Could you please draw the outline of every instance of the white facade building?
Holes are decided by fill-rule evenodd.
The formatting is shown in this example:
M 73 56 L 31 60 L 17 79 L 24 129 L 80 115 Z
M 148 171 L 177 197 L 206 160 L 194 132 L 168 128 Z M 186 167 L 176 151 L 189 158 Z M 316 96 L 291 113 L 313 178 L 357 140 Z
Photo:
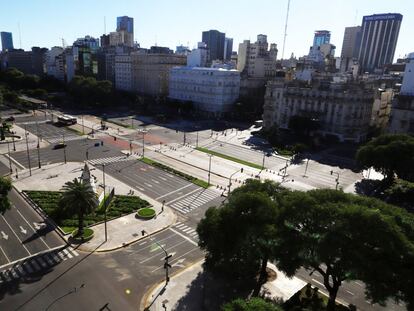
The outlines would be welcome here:
M 200 48 L 196 49 L 195 49 L 190 52 L 187 56 L 187 66 L 192 67 L 205 67 L 207 63 L 208 59 L 208 50 L 205 48 Z
M 46 54 L 46 70 L 47 74 L 54 77 L 59 80 L 64 81 L 65 79 L 65 64 L 64 49 L 61 47 L 52 47 Z
M 115 88 L 119 90 L 130 91 L 132 90 L 132 65 L 131 56 L 127 54 L 115 55 Z
M 193 102 L 199 110 L 210 113 L 217 116 L 224 112 L 229 111 L 234 103 L 239 98 L 240 80 L 240 73 L 236 70 L 229 70 L 218 68 L 186 67 L 176 67 L 171 69 L 169 88 L 169 98 L 181 101 Z
M 409 61 L 406 65 L 404 73 L 403 80 L 401 87 L 400 94 L 414 96 L 414 52 L 408 55 L 408 59 Z

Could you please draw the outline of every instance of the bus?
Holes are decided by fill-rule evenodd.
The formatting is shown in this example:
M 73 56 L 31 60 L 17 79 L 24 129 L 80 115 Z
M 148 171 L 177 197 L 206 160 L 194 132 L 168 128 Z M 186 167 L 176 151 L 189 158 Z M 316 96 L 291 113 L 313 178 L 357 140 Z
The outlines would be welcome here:
M 60 115 L 62 116 L 58 116 L 58 122 L 64 125 L 72 125 L 77 123 L 77 118 L 69 115 Z

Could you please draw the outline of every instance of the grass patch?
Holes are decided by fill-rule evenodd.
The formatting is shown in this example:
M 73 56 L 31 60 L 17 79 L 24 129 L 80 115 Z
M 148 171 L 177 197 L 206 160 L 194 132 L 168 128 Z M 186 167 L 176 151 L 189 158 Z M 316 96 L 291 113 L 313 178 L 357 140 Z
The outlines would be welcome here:
M 288 156 L 290 157 L 294 155 L 295 154 L 292 150 L 281 148 L 275 147 L 277 148 L 275 148 L 278 155 L 284 156 Z
M 261 170 L 264 168 L 260 165 L 237 158 L 227 155 L 205 148 L 200 147 L 196 147 L 196 150 L 209 154 L 223 158 L 237 163 L 255 168 Z
M 201 180 L 197 178 L 182 172 L 163 164 L 148 158 L 143 157 L 139 160 L 151 166 L 157 167 L 163 170 L 176 175 L 185 179 L 188 181 L 193 183 L 203 188 L 208 188 L 209 186 L 207 182 L 203 180 Z
M 76 228 L 72 233 L 72 238 L 78 241 L 82 240 L 82 237 L 84 241 L 88 241 L 89 240 L 93 237 L 94 231 L 92 229 L 88 228 L 84 228 L 83 234 L 81 237 L 78 233 L 78 231 Z
M 124 128 L 132 129 L 134 128 L 130 125 L 125 124 L 118 121 L 110 120 L 109 120 L 105 122 L 110 123 L 111 123 Z
M 65 233 L 71 233 L 73 229 L 78 227 L 78 222 L 77 215 L 68 215 L 59 207 L 59 203 L 62 193 L 58 191 L 25 191 L 28 196 L 45 212 L 57 223 Z M 150 203 L 138 197 L 134 196 L 115 195 L 114 199 L 112 200 L 107 209 L 107 218 L 108 220 L 135 212 L 141 208 L 151 207 Z M 84 216 L 84 222 L 85 226 L 89 226 L 104 220 L 104 210 L 96 208 L 95 213 L 88 214 Z
M 77 135 L 81 136 L 83 135 L 82 132 L 74 128 L 68 127 L 66 129 L 76 134 Z
M 137 216 L 141 218 L 148 219 L 150 219 L 154 217 L 155 215 L 155 210 L 151 208 L 142 208 L 137 211 Z

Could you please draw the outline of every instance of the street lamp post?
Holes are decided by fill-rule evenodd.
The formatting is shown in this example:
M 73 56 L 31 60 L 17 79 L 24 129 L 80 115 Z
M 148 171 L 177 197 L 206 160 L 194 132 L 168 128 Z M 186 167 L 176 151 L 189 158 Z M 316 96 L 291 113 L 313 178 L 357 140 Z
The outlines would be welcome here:
M 67 163 L 66 152 L 65 136 L 66 135 L 62 134 L 63 140 L 63 147 L 64 157 L 64 161 L 65 165 Z
M 336 174 L 337 176 L 335 180 L 336 184 L 335 189 L 338 190 L 339 183 L 339 179 L 340 175 L 339 172 L 334 172 L 332 169 L 330 172 L 331 175 Z
M 26 128 L 26 124 L 25 127 L 25 133 L 26 143 L 27 155 L 28 159 L 29 171 L 30 176 L 32 175 L 31 168 L 31 164 L 29 152 L 28 139 L 28 133 Z
M 13 173 L 12 166 L 10 151 L 9 141 L 8 143 L 7 141 L 8 151 L 9 162 L 10 170 L 10 174 L 11 174 Z
M 142 132 L 143 135 L 142 136 L 142 156 L 144 159 L 145 153 L 145 136 L 147 132 L 145 130 L 143 131 Z
M 82 125 L 82 135 L 84 135 L 84 117 L 85 116 L 81 115 Z
M 13 147 L 13 151 L 16 151 L 15 141 L 14 137 L 14 133 L 12 136 Z
M 213 155 L 209 154 L 208 157 L 209 155 L 209 163 L 208 178 L 208 187 L 210 184 L 211 168 L 211 159 Z
M 129 140 L 129 154 L 132 155 L 132 140 Z
M 196 146 L 198 149 L 198 142 L 199 132 L 197 129 L 196 136 Z
M 103 179 L 104 195 L 103 203 L 104 205 L 104 220 L 105 238 L 105 243 L 107 240 L 107 204 L 106 191 L 105 174 L 105 164 L 102 164 L 103 175 Z
M 50 310 L 51 307 L 58 301 L 71 294 L 75 293 L 79 290 L 85 287 L 85 284 L 82 284 L 78 287 L 80 288 L 75 287 L 71 290 L 65 294 L 57 298 L 50 303 L 45 310 L 46 311 Z
M 186 143 L 186 133 L 187 132 L 183 131 L 183 145 L 187 144 Z
M 240 169 L 239 169 L 235 172 L 230 175 L 229 180 L 228 190 L 228 194 L 230 194 L 231 190 L 231 185 L 232 185 L 231 181 L 233 176 L 240 171 L 242 174 L 244 169 L 242 168 Z
M 262 170 L 265 169 L 265 158 L 266 154 L 264 151 L 263 153 L 262 168 Z
M 306 177 L 307 169 L 308 169 L 309 159 L 307 159 L 305 170 L 303 177 Z
M 36 122 L 37 138 L 37 148 L 38 162 L 38 166 L 39 170 L 41 168 L 40 153 L 40 146 L 39 133 L 38 122 Z
M 165 259 L 164 257 L 165 262 L 164 264 L 164 268 L 166 272 L 166 281 L 165 285 L 167 285 L 169 281 L 169 276 L 168 271 L 169 271 L 168 269 L 172 267 L 169 263 L 169 260 L 172 256 L 172 254 L 169 255 L 162 245 L 155 241 L 155 245 L 156 244 L 163 250 L 165 254 Z

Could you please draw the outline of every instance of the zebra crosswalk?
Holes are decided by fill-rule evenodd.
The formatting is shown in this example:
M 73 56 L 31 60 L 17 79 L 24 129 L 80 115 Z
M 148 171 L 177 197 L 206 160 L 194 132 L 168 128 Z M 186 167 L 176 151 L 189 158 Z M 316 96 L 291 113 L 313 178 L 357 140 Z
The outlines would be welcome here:
M 63 142 L 63 137 L 61 136 L 56 136 L 52 137 L 42 137 L 50 143 L 59 143 Z M 66 141 L 64 142 L 71 141 L 85 139 L 85 137 L 78 135 L 67 135 L 69 136 L 65 136 L 64 140 Z
M 130 159 L 132 158 L 124 155 L 120 156 L 116 156 L 103 158 L 88 160 L 89 163 L 93 165 L 106 164 L 117 162 L 126 161 L 132 160 Z
M 195 229 L 191 227 L 180 222 L 177 222 L 172 228 L 178 231 L 182 234 L 187 236 L 195 240 L 196 241 L 198 241 L 198 235 Z
M 62 248 L 28 258 L 17 263 L 7 269 L 0 271 L 0 284 L 13 281 L 18 279 L 27 277 L 42 270 L 50 268 L 55 266 L 61 262 L 79 256 L 79 254 L 72 246 L 67 248 Z
M 220 197 L 220 193 L 211 189 L 200 189 L 181 198 L 176 199 L 167 203 L 169 207 L 173 208 L 183 214 L 187 214 L 193 210 L 198 208 L 219 197 Z

